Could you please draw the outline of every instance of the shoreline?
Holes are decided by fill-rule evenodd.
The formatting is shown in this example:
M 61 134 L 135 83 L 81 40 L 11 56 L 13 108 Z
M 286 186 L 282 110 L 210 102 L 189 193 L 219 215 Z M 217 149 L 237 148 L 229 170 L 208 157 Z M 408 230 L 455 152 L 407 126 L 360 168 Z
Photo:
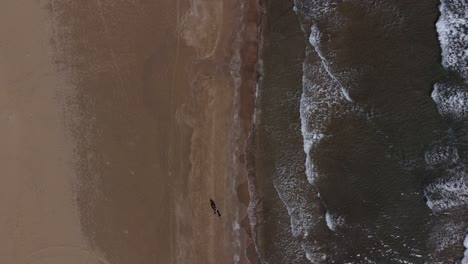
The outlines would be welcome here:
M 262 66 L 262 51 L 264 19 L 266 12 L 264 6 L 263 0 L 256 0 L 257 8 L 257 46 L 255 78 L 253 88 L 250 95 L 253 97 L 253 105 L 251 109 L 251 115 L 250 124 L 247 124 L 247 130 L 246 143 L 244 147 L 244 152 L 245 172 L 247 180 L 247 185 L 249 200 L 247 211 L 248 219 L 249 238 L 246 251 L 248 260 L 250 264 L 254 264 L 263 263 L 257 244 L 257 231 L 256 226 L 258 222 L 260 202 L 257 196 L 257 186 L 255 169 L 256 169 L 255 157 L 256 153 L 255 142 L 256 116 L 256 111 L 258 87 L 260 83 L 263 74 L 261 64 Z
M 240 222 L 241 228 L 244 231 L 240 238 L 242 246 L 241 251 L 246 257 L 245 261 L 241 261 L 241 263 L 259 263 L 256 252 L 253 240 L 248 211 L 251 198 L 249 190 L 248 175 L 248 164 L 246 151 L 249 146 L 249 138 L 253 125 L 255 106 L 255 95 L 258 76 L 258 62 L 259 34 L 261 19 L 261 10 L 260 1 L 248 1 L 244 0 L 241 12 L 242 16 L 239 22 L 241 29 L 235 32 L 233 47 L 233 55 L 231 59 L 231 68 L 231 75 L 234 81 L 235 95 L 234 111 L 233 122 L 234 126 L 233 130 L 237 132 L 232 143 L 233 144 L 234 154 L 235 177 L 240 180 L 235 188 L 238 199 L 241 204 L 239 206 L 242 218 Z
M 299 198 L 302 193 L 300 187 L 304 186 L 305 177 L 297 180 L 292 176 L 305 174 L 304 162 L 303 139 L 299 129 L 301 125 L 299 113 L 299 100 L 302 88 L 303 65 L 306 41 L 293 6 L 293 1 L 271 1 L 262 3 L 262 19 L 259 34 L 259 39 L 258 80 L 256 86 L 256 105 L 254 123 L 249 138 L 249 145 L 246 149 L 247 167 L 251 200 L 249 207 L 249 218 L 257 257 L 261 263 L 286 263 L 290 262 L 299 263 L 306 263 L 309 256 L 301 254 L 303 237 L 295 236 L 291 230 L 294 221 L 301 222 L 300 215 L 304 207 L 296 211 L 289 211 L 288 203 L 295 203 L 294 199 L 287 199 L 279 194 L 285 190 L 283 185 L 290 186 L 292 192 L 299 192 L 294 197 Z M 310 193 L 305 193 L 305 197 L 310 197 Z

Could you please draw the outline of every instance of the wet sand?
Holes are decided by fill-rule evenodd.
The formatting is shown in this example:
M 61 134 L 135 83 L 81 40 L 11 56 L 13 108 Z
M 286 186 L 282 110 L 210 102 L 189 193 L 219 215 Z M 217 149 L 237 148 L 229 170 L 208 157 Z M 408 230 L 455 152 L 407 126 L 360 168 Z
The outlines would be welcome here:
M 2 138 L 7 138 L 1 152 L 4 171 L 10 174 L 4 195 L 10 209 L 2 215 L 6 224 L 2 244 L 2 263 L 20 263 L 25 258 L 31 258 L 28 263 L 72 263 L 83 255 L 89 263 L 237 263 L 246 263 L 245 250 L 249 232 L 240 226 L 246 215 L 247 196 L 243 164 L 243 152 L 253 101 L 252 92 L 255 81 L 256 43 L 256 5 L 251 4 L 249 16 L 244 16 L 238 1 L 118 1 L 102 0 L 78 2 L 49 0 L 36 3 L 9 1 L 2 22 L 2 36 L 11 36 L 1 43 L 2 65 L 2 104 Z M 214 216 L 208 203 L 210 198 L 216 201 L 222 216 Z M 12 9 L 28 18 L 19 21 Z M 24 56 L 29 49 L 33 59 Z M 38 257 L 29 256 L 39 250 Z M 239 60 L 234 59 L 237 50 Z M 12 24 L 19 29 L 12 30 Z

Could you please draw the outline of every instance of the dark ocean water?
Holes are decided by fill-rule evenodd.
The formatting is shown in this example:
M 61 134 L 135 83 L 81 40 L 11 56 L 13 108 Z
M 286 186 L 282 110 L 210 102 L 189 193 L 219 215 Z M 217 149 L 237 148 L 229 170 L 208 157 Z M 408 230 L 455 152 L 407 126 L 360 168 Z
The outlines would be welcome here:
M 422 1 L 398 0 L 359 0 L 337 1 L 313 0 L 277 1 L 266 1 L 262 35 L 261 66 L 262 74 L 258 85 L 255 141 L 256 157 L 256 232 L 257 248 L 263 261 L 271 263 L 468 263 L 468 257 L 463 258 L 468 241 L 463 242 L 468 231 L 468 59 L 468 3 L 464 0 Z

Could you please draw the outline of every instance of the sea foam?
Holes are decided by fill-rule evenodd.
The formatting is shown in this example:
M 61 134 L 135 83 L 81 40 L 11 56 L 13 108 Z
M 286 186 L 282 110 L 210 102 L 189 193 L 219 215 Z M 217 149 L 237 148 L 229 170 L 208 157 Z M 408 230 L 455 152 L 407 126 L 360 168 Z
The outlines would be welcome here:
M 439 112 L 443 117 L 457 121 L 465 121 L 468 117 L 468 91 L 465 86 L 468 79 L 468 29 L 467 25 L 468 11 L 468 3 L 464 0 L 443 0 L 439 6 L 440 16 L 436 26 L 442 52 L 442 65 L 449 71 L 458 75 L 457 78 L 442 81 L 435 84 L 432 97 L 437 106 Z M 460 164 L 453 168 L 446 167 L 444 172 L 445 176 L 426 186 L 425 193 L 427 200 L 427 204 L 433 211 L 437 212 L 456 207 L 463 206 L 468 206 L 468 188 L 466 183 L 467 175 L 465 165 Z M 448 161 L 453 165 L 460 159 L 456 150 L 450 147 L 444 149 L 439 149 L 430 153 L 426 153 L 426 161 L 430 167 L 440 163 Z
M 440 16 L 436 26 L 442 54 L 442 65 L 450 72 L 455 73 L 456 77 L 449 81 L 438 82 L 434 86 L 432 97 L 436 103 L 439 111 L 442 116 L 449 117 L 458 120 L 462 120 L 468 118 L 468 93 L 466 85 L 468 81 L 468 4 L 465 0 L 443 0 L 439 6 Z
M 432 97 L 437 106 L 439 112 L 442 116 L 460 121 L 468 119 L 468 90 L 460 84 L 453 82 L 439 82 L 434 85 L 434 88 L 432 93 Z
M 344 224 L 344 220 L 342 217 L 338 217 L 327 211 L 325 215 L 326 223 L 328 227 L 331 231 L 336 231 L 337 227 L 341 226 Z
M 468 264 L 468 233 L 467 233 L 464 240 L 464 248 L 465 246 L 464 256 L 461 262 L 461 264 Z
M 434 88 L 431 96 L 436 104 L 439 114 L 446 119 L 455 121 L 459 124 L 464 124 L 468 118 L 468 92 L 467 88 L 468 78 L 468 4 L 466 0 L 442 0 L 439 6 L 440 16 L 436 24 L 442 55 L 442 66 L 450 73 L 448 78 L 434 84 Z M 439 168 L 442 172 L 442 177 L 427 185 L 424 189 L 424 194 L 427 200 L 426 204 L 433 212 L 448 214 L 460 212 L 468 209 L 468 188 L 467 184 L 468 176 L 466 166 L 463 159 L 459 155 L 458 150 L 453 143 L 436 145 L 432 150 L 426 152 L 425 159 L 430 168 Z M 444 222 L 443 226 L 437 226 L 432 233 L 433 240 L 437 242 L 435 253 L 447 250 L 460 242 L 467 226 L 459 222 L 450 223 Z M 468 235 L 464 242 L 465 248 L 464 257 L 461 263 L 468 264 Z M 451 142 L 456 142 L 452 138 Z
M 326 135 L 325 131 L 330 121 L 334 118 L 356 113 L 360 114 L 362 110 L 351 103 L 346 97 L 339 83 L 331 76 L 322 60 L 318 58 L 318 54 L 314 52 L 311 48 L 307 47 L 306 53 L 307 57 L 303 64 L 303 69 L 302 86 L 303 90 L 300 102 L 301 129 L 306 157 L 305 163 L 307 176 L 309 183 L 313 184 L 317 176 L 317 172 L 312 159 L 314 148 Z
M 430 150 L 426 151 L 425 156 L 425 160 L 427 165 L 431 168 L 435 168 L 445 166 L 452 166 L 456 164 L 460 161 L 458 150 L 453 144 L 446 144 L 438 143 L 434 144 Z
M 465 232 L 466 228 L 465 224 L 460 222 L 460 218 L 454 217 L 450 215 L 444 215 L 444 217 L 436 221 L 431 228 L 428 245 L 432 245 L 430 250 L 433 256 L 434 257 L 443 259 L 445 257 L 442 257 L 444 253 L 458 246 L 463 239 Z
M 289 170 L 284 166 L 279 166 L 275 173 L 274 186 L 280 198 L 287 209 L 290 219 L 292 235 L 297 238 L 301 237 L 306 238 L 318 220 L 316 212 L 315 214 L 316 209 L 313 203 L 307 199 L 305 194 L 307 187 L 302 184 L 297 178 L 288 176 Z M 290 190 L 296 190 L 293 192 Z
M 439 6 L 440 16 L 436 26 L 442 51 L 442 62 L 443 66 L 452 71 L 456 72 L 466 80 L 468 76 L 468 4 L 466 0 L 443 0 Z
M 444 177 L 438 179 L 426 186 L 424 190 L 424 194 L 427 200 L 426 205 L 435 212 L 441 212 L 450 209 L 468 206 L 468 187 L 465 181 L 468 173 L 464 165 L 458 165 L 457 167 L 446 170 Z

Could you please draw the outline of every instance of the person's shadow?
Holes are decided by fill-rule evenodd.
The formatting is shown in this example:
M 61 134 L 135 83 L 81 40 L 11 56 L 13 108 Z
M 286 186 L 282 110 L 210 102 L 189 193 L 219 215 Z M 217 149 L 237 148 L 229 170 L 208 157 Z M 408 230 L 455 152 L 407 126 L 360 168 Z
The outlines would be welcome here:
M 222 216 L 221 215 L 220 211 L 217 209 L 215 202 L 211 199 L 210 198 L 210 203 L 212 210 L 213 208 L 214 214 L 218 214 L 218 217 Z

